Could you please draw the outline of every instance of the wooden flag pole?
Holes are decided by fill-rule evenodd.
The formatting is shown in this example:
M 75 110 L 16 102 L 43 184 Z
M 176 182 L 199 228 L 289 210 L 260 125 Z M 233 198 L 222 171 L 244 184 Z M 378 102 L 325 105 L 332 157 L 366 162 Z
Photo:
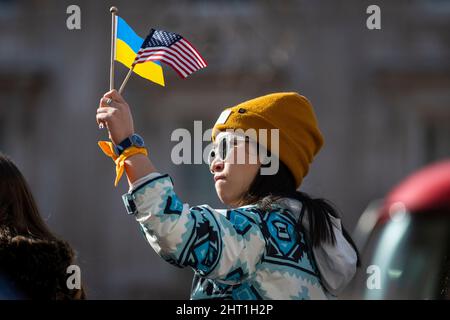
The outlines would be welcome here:
M 121 85 L 119 90 L 119 94 L 122 94 L 123 91 L 132 73 L 134 69 L 135 65 L 133 64 L 131 68 L 129 70 L 126 76 Z
M 118 11 L 119 10 L 115 7 L 113 5 L 110 9 L 112 21 L 111 26 L 111 50 L 110 71 L 110 90 L 114 90 L 114 63 L 115 59 L 116 43 L 116 15 Z
M 110 74 L 109 89 L 112 90 L 114 89 L 114 66 L 116 47 L 116 15 L 118 11 L 117 7 L 113 6 L 110 8 L 111 18 L 111 49 L 110 70 Z M 105 124 L 101 123 L 99 125 L 99 129 L 103 129 Z

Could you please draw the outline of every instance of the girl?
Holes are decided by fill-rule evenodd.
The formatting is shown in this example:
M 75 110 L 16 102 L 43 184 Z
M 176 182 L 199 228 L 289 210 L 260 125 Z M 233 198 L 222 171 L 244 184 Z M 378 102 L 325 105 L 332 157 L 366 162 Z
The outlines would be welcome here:
M 23 176 L 19 170 L 9 158 L 0 153 L 0 299 L 84 299 L 84 289 L 69 289 L 66 283 L 68 276 L 66 272 L 69 265 L 73 264 L 74 256 L 73 251 L 69 245 L 52 234 L 41 217 L 31 192 Z
M 354 275 L 359 260 L 356 248 L 342 227 L 336 211 L 324 200 L 314 199 L 297 190 L 308 171 L 309 165 L 324 142 L 310 103 L 306 98 L 296 93 L 275 93 L 244 102 L 223 112 L 213 128 L 212 137 L 214 143 L 210 156 L 210 170 L 214 177 L 216 191 L 220 199 L 230 209 L 216 210 L 205 204 L 192 207 L 182 202 L 175 192 L 171 178 L 166 174 L 159 174 L 149 159 L 142 139 L 134 133 L 133 121 L 129 106 L 114 89 L 105 94 L 97 111 L 97 122 L 106 123 L 112 143 L 100 142 L 101 149 L 115 160 L 118 177 L 125 169 L 131 190 L 122 197 L 128 211 L 136 218 L 147 240 L 156 252 L 168 262 L 180 267 L 191 266 L 195 271 L 191 299 L 322 299 L 336 296 L 348 283 Z M 246 135 L 251 131 L 259 133 L 265 129 L 278 131 L 278 140 L 273 138 L 257 141 L 254 135 Z M 271 159 L 269 164 L 266 160 L 250 161 L 251 156 L 262 153 L 263 148 Z M 263 170 L 278 161 L 278 170 L 272 175 L 263 174 Z M 243 153 L 245 161 L 234 162 Z M 239 129 L 240 133 L 230 132 Z

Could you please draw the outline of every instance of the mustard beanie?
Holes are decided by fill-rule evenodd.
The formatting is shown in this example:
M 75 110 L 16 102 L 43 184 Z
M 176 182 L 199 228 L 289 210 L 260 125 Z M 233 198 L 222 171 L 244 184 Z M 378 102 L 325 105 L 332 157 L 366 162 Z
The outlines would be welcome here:
M 283 92 L 270 94 L 246 101 L 233 107 L 227 108 L 223 111 L 213 128 L 212 135 L 213 142 L 220 131 L 241 129 L 245 131 L 249 129 L 254 129 L 258 135 L 260 129 L 267 129 L 267 144 L 263 146 L 272 152 L 271 154 L 277 157 L 289 168 L 295 179 L 296 187 L 299 187 L 303 179 L 308 173 L 310 163 L 318 152 L 323 144 L 323 137 L 318 127 L 318 124 L 311 104 L 305 97 L 293 92 Z M 279 129 L 279 154 L 274 154 L 274 150 L 271 150 L 270 129 Z

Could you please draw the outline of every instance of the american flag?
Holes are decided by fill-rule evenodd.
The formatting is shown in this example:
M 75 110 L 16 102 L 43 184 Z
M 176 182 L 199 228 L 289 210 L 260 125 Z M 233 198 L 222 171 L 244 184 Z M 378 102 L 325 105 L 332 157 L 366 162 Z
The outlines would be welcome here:
M 149 34 L 144 41 L 132 65 L 148 61 L 162 61 L 170 66 L 184 79 L 194 72 L 206 67 L 207 63 L 193 46 L 188 41 L 178 34 L 161 30 L 151 29 Z

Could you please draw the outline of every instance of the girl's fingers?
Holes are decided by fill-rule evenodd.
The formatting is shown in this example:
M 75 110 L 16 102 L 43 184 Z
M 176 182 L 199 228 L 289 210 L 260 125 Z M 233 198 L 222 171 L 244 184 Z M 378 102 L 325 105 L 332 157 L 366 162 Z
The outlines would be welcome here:
M 125 101 L 121 95 L 117 92 L 118 91 L 114 89 L 104 94 L 104 97 L 109 98 L 110 98 L 115 101 L 122 103 L 125 103 Z
M 96 115 L 97 123 L 105 122 L 109 119 L 110 115 L 111 114 L 105 113 L 99 113 Z
M 97 110 L 97 114 L 100 113 L 109 113 L 113 111 L 115 109 L 111 107 L 99 107 Z
M 97 123 L 98 124 L 100 129 L 104 127 L 99 125 L 103 124 L 103 121 L 99 120 L 99 119 L 98 115 L 101 114 L 105 115 L 109 115 L 113 112 L 114 108 L 110 107 L 99 107 L 97 110 L 97 115 L 96 119 Z
M 100 99 L 100 107 L 112 107 L 117 108 L 121 105 L 120 104 L 110 98 L 104 97 Z
M 100 99 L 99 106 L 97 110 L 96 119 L 97 123 L 99 124 L 103 123 L 108 129 L 110 136 L 114 137 L 116 140 L 120 140 L 127 133 L 133 131 L 133 126 L 132 119 L 129 108 L 128 104 L 126 102 L 116 90 L 113 90 L 108 92 Z M 113 132 L 109 131 L 113 128 Z

